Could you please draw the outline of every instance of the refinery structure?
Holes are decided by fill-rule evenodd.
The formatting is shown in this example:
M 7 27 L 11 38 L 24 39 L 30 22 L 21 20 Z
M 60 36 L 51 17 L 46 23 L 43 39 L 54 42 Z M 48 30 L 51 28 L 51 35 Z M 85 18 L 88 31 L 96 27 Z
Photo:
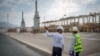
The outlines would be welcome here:
M 65 32 L 69 32 L 71 28 L 71 27 L 76 26 L 78 27 L 80 32 L 100 32 L 100 13 L 90 13 L 87 15 L 83 15 L 75 16 L 65 17 L 58 20 L 50 21 L 42 22 L 42 26 L 43 25 L 50 28 L 48 29 L 52 31 L 56 31 L 55 28 L 56 30 L 56 26 L 61 25 L 64 27 L 65 31 Z M 42 28 L 41 27 L 41 29 L 42 29 Z

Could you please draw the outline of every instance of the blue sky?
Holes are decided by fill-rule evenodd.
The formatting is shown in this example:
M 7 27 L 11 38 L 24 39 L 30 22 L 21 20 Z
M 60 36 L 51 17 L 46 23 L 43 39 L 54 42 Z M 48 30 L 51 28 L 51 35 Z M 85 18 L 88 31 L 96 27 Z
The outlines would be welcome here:
M 66 17 L 80 15 L 84 14 L 88 14 L 90 12 L 100 12 L 100 0 L 38 0 L 38 9 L 40 17 L 41 22 L 43 22 L 44 20 L 44 15 L 45 17 L 45 21 L 51 20 L 57 20 L 61 18 L 61 16 L 62 18 L 65 13 L 66 15 Z M 24 13 L 24 17 L 26 24 L 27 27 L 29 27 L 33 26 L 33 20 L 35 9 L 35 0 L 0 0 L 0 22 L 6 22 L 7 20 L 7 13 L 9 13 L 9 22 L 13 24 L 20 25 L 22 17 L 21 14 L 22 10 Z

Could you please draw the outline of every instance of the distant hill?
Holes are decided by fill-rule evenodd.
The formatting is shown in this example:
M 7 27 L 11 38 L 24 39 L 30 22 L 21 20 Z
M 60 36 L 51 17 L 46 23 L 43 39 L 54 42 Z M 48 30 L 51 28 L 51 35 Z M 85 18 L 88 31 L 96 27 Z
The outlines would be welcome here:
M 18 27 L 20 26 L 9 23 L 5 22 L 0 22 L 0 28 L 8 28 L 6 27 L 13 28 Z

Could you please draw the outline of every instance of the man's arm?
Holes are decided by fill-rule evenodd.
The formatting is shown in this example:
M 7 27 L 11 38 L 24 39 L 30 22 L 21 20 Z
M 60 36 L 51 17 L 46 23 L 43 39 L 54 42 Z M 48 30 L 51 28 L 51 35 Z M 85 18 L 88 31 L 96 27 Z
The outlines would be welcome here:
M 50 33 L 49 32 L 47 27 L 44 27 L 46 31 L 47 36 L 49 37 L 53 37 L 54 35 Z
M 76 40 L 73 35 L 73 38 L 71 40 L 71 45 L 69 51 L 69 52 L 71 55 L 73 50 L 74 52 L 74 47 Z

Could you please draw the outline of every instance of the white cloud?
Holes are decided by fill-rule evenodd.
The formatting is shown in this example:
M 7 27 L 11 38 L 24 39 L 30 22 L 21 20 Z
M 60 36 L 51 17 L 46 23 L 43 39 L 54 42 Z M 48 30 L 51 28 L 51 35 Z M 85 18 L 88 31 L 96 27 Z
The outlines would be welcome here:
M 30 1 L 32 0 L 17 0 L 16 4 L 17 3 L 18 4 L 27 3 L 25 4 L 32 3 Z
M 77 4 L 72 2 L 68 0 L 55 0 L 55 2 L 49 7 L 48 8 L 47 13 L 46 11 L 46 16 L 49 20 L 58 19 L 62 17 L 63 17 L 63 15 L 67 13 L 67 14 L 79 11 L 80 7 L 79 9 Z
M 26 24 L 27 27 L 29 27 L 33 26 L 33 19 L 34 15 L 33 12 L 29 12 L 25 13 L 24 11 L 24 17 Z
M 53 4 L 52 3 L 50 7 L 48 7 L 48 10 L 47 10 L 45 15 L 46 15 L 46 17 L 48 20 L 55 20 L 55 19 L 60 19 L 61 17 L 63 17 L 64 14 L 66 14 L 66 15 L 68 17 L 68 16 L 78 15 L 78 14 L 87 13 L 85 11 L 82 12 L 82 10 L 84 8 L 84 9 L 88 9 L 86 7 L 89 4 L 92 4 L 96 2 L 96 0 L 55 0 L 55 2 Z M 83 5 L 84 7 L 82 7 Z M 88 12 L 87 12 L 88 13 Z
M 0 5 L 0 7 L 9 7 L 11 10 L 10 11 L 16 10 L 19 4 L 20 6 L 20 4 L 31 5 L 32 4 L 31 0 L 1 0 Z
M 92 4 L 96 2 L 96 0 L 80 0 L 82 4 L 83 3 L 86 4 L 90 4 L 91 3 Z
M 0 11 L 0 22 L 7 22 L 7 15 L 4 11 Z
M 0 7 L 3 6 L 11 6 L 11 4 L 9 4 L 14 2 L 14 0 L 2 0 L 0 6 Z

